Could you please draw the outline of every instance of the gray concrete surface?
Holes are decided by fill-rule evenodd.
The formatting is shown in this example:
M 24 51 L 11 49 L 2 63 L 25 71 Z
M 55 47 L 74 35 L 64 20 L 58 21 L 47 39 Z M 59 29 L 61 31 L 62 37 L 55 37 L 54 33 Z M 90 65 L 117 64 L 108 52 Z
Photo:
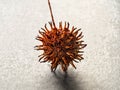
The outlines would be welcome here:
M 50 72 L 50 65 L 47 63 L 41 65 L 38 61 L 38 55 L 43 52 L 36 52 L 33 47 L 40 43 L 34 39 L 38 33 L 39 29 L 44 26 L 44 24 L 51 20 L 48 7 L 47 0 L 0 0 L 0 90 L 120 90 L 120 0 L 51 0 L 52 5 L 56 23 L 60 21 L 69 21 L 71 25 L 81 28 L 85 36 L 84 39 L 88 46 L 84 49 L 85 53 L 84 55 L 85 59 L 80 63 L 76 64 L 77 68 L 76 70 L 70 66 L 67 77 L 61 70 L 59 66 L 55 74 Z

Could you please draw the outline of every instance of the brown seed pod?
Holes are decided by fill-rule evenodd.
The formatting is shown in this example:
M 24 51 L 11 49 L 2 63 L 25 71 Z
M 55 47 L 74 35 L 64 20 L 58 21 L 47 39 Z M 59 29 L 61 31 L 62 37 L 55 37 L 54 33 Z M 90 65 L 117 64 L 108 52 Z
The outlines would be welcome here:
M 78 29 L 73 26 L 72 29 L 69 29 L 69 23 L 64 22 L 64 26 L 63 27 L 62 22 L 59 23 L 59 27 L 56 27 L 53 16 L 51 7 L 50 2 L 49 0 L 48 0 L 48 4 L 50 9 L 51 19 L 52 17 L 52 22 L 49 22 L 50 28 L 49 30 L 46 25 L 46 23 L 44 27 L 45 28 L 40 28 L 44 31 L 39 31 L 39 35 L 35 38 L 43 43 L 41 44 L 43 45 L 39 45 L 35 46 L 36 50 L 42 50 L 44 51 L 43 54 L 39 55 L 40 59 L 38 60 L 41 62 L 51 62 L 51 71 L 55 71 L 58 65 L 60 64 L 62 68 L 63 71 L 66 72 L 68 68 L 68 67 L 70 64 L 75 68 L 77 67 L 74 64 L 74 62 L 77 62 L 83 60 L 81 59 L 85 59 L 83 57 L 83 53 L 82 49 L 85 47 L 86 47 L 87 44 L 83 44 L 84 41 L 80 39 L 84 38 L 83 37 L 82 32 L 79 33 L 79 31 L 82 29 Z M 40 60 L 43 59 L 43 61 Z

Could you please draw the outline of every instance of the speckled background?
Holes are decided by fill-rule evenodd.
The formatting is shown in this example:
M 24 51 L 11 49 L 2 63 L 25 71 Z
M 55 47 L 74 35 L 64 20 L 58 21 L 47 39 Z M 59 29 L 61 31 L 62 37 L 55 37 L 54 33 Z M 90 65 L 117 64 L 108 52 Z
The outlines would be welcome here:
M 46 23 L 51 20 L 47 2 L 47 0 L 0 0 L 0 90 L 120 90 L 120 0 L 51 0 L 52 5 L 56 24 L 60 21 L 69 21 L 71 26 L 75 26 L 82 29 L 83 33 L 85 37 L 83 38 L 88 45 L 85 49 L 84 57 L 86 58 L 80 63 L 76 64 L 77 68 L 76 70 L 70 66 L 67 77 L 61 70 L 59 66 L 55 74 L 50 72 L 50 64 L 47 63 L 43 64 L 39 64 L 37 56 L 43 52 L 34 51 L 34 46 L 40 43 L 34 38 L 38 35 L 38 30 Z

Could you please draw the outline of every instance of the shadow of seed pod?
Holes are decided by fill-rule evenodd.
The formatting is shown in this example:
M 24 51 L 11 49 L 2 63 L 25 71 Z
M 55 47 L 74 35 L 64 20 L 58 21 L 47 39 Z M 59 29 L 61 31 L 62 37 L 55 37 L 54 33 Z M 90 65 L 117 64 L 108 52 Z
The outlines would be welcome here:
M 59 24 L 59 27 L 56 27 L 54 19 L 52 12 L 50 1 L 48 0 L 48 3 L 49 7 L 52 20 L 52 22 L 49 22 L 50 28 L 51 29 L 48 29 L 46 23 L 44 27 L 45 28 L 40 28 L 44 31 L 39 31 L 39 35 L 35 38 L 43 43 L 41 44 L 43 45 L 39 45 L 35 46 L 35 49 L 38 50 L 42 50 L 44 51 L 43 54 L 39 55 L 38 58 L 39 56 L 39 61 L 42 62 L 50 62 L 51 64 L 51 71 L 55 71 L 58 65 L 61 65 L 62 70 L 65 72 L 67 71 L 68 67 L 71 64 L 76 70 L 76 65 L 75 67 L 74 62 L 77 62 L 83 60 L 81 59 L 85 59 L 83 57 L 83 53 L 82 49 L 86 47 L 87 45 L 88 44 L 83 44 L 84 41 L 80 39 L 84 38 L 83 37 L 82 32 L 79 31 L 82 29 L 78 29 L 73 26 L 71 30 L 69 27 L 69 22 L 64 22 L 64 26 L 61 21 Z M 44 61 L 41 61 L 42 60 Z

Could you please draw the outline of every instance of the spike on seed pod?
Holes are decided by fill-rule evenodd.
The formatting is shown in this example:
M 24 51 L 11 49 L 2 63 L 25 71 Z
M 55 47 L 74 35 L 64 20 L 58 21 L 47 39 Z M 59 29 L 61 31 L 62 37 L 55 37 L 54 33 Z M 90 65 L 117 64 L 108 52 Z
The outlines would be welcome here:
M 83 37 L 82 32 L 79 31 L 82 29 L 78 29 L 73 26 L 72 29 L 69 29 L 69 22 L 67 23 L 66 21 L 64 25 L 62 25 L 62 22 L 59 22 L 59 27 L 56 27 L 55 22 L 54 20 L 52 11 L 50 1 L 48 0 L 48 3 L 49 7 L 52 20 L 52 22 L 49 22 L 50 28 L 52 29 L 48 29 L 47 26 L 47 24 L 45 24 L 44 28 L 40 28 L 44 31 L 43 32 L 39 31 L 39 35 L 35 38 L 43 43 L 41 44 L 43 45 L 39 45 L 35 46 L 35 49 L 38 50 L 42 50 L 44 51 L 43 54 L 39 55 L 38 58 L 39 56 L 39 61 L 42 62 L 51 62 L 51 71 L 55 71 L 58 65 L 61 65 L 62 70 L 65 72 L 67 71 L 68 67 L 71 64 L 76 70 L 76 67 L 74 63 L 75 62 L 82 61 L 80 60 L 84 59 L 81 53 L 85 52 L 82 49 L 86 47 L 87 45 L 88 44 L 83 44 L 84 41 L 80 39 L 84 38 Z M 80 33 L 80 34 L 77 33 L 81 32 Z M 41 61 L 42 60 L 44 61 Z

